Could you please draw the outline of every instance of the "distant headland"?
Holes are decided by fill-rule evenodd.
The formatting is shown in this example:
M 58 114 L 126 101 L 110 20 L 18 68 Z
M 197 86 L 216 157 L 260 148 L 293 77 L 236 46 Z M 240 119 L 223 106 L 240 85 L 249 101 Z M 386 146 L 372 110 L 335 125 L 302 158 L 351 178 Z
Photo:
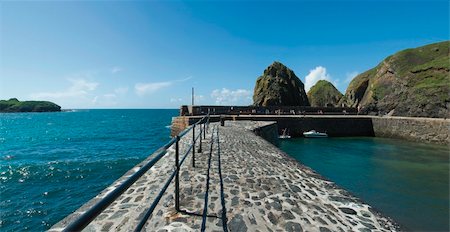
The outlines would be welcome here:
M 12 98 L 8 100 L 0 100 L 0 112 L 2 113 L 13 112 L 57 112 L 61 111 L 61 107 L 58 105 L 52 102 L 46 101 L 20 101 L 16 98 Z

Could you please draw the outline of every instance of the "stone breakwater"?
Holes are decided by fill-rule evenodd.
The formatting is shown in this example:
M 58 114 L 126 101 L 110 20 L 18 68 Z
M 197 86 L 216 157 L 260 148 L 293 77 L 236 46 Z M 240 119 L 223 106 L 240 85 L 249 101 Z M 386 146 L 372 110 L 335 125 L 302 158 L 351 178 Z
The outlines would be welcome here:
M 401 139 L 418 142 L 442 144 L 448 144 L 450 141 L 450 119 L 434 118 L 404 117 L 392 117 L 386 116 L 380 117 L 376 116 L 354 115 L 256 115 L 224 115 L 225 120 L 240 121 L 250 120 L 253 121 L 275 121 L 278 125 L 278 133 L 281 134 L 283 128 L 289 128 L 290 135 L 296 137 L 302 137 L 304 132 L 309 130 L 326 131 L 330 137 L 351 136 L 371 136 Z M 190 125 L 201 119 L 201 116 L 179 116 L 172 119 L 172 135 L 175 135 Z M 215 115 L 211 117 L 211 121 L 219 121 L 220 115 Z
M 229 231 L 236 231 L 395 231 L 399 229 L 394 222 L 336 185 L 288 156 L 263 138 L 255 135 L 254 131 L 260 131 L 264 128 L 262 136 L 266 136 L 271 131 L 276 131 L 276 124 L 272 122 L 253 122 L 247 121 L 227 122 L 224 127 L 219 127 L 219 137 L 221 165 L 224 187 L 226 212 Z M 180 168 L 180 208 L 192 213 L 190 214 L 176 212 L 174 206 L 174 185 L 171 184 L 144 228 L 145 231 L 199 231 L 203 217 L 192 214 L 202 214 L 205 192 L 207 164 L 213 126 L 218 126 L 218 123 L 212 123 L 208 134 L 202 145 L 204 151 L 196 154 L 196 168 L 190 166 L 191 154 Z M 145 210 L 149 206 L 167 178 L 174 169 L 174 151 L 171 147 L 168 154 L 163 158 L 87 227 L 84 231 L 129 231 L 134 229 Z M 210 187 L 206 231 L 222 231 L 220 191 L 218 168 L 218 156 L 217 141 L 214 142 L 210 175 Z M 75 212 L 56 224 L 50 231 L 60 231 L 71 221 L 123 181 L 127 177 L 143 165 L 144 161 Z M 181 142 L 181 149 L 185 150 L 192 138 L 190 132 Z

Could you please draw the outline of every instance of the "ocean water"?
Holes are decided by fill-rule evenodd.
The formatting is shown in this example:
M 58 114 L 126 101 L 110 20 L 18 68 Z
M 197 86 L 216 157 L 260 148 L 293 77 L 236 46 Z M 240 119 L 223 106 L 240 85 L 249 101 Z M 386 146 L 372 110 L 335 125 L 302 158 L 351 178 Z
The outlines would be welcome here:
M 415 143 L 391 139 L 368 137 L 357 137 L 353 138 L 339 138 L 309 139 L 299 138 L 280 141 L 280 148 L 292 157 L 348 190 L 384 214 L 391 217 L 408 230 L 417 231 L 449 231 L 449 148 L 445 146 Z
M 40 113 L 22 113 L 0 114 L 0 231 L 44 231 L 92 198 L 131 168 L 140 162 L 169 140 L 171 119 L 178 114 L 178 110 L 77 110 L 72 112 Z

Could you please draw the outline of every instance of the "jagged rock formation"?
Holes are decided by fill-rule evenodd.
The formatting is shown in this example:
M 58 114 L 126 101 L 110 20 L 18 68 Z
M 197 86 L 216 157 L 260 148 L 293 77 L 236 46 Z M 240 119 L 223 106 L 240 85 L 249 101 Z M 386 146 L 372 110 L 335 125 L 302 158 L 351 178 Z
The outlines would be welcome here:
M 263 75 L 258 78 L 254 90 L 253 100 L 255 106 L 310 106 L 306 93 L 304 89 L 304 85 L 291 69 L 288 68 L 280 62 L 275 62 L 265 69 Z
M 46 101 L 22 101 L 22 102 L 15 98 L 12 98 L 8 100 L 0 100 L 0 112 L 52 112 L 61 111 L 61 107 L 58 105 L 54 103 Z
M 316 107 L 334 107 L 338 106 L 339 100 L 342 98 L 343 94 L 338 91 L 333 84 L 325 80 L 319 80 L 315 85 L 311 87 L 307 94 L 311 106 Z
M 440 117 L 449 117 L 450 97 L 449 93 L 450 87 L 450 67 L 449 52 L 450 42 L 446 41 L 415 48 L 401 51 L 387 58 L 374 68 L 367 71 L 355 77 L 351 82 L 344 96 L 339 103 L 352 107 L 360 107 L 362 111 L 371 114 L 387 114 L 397 116 Z

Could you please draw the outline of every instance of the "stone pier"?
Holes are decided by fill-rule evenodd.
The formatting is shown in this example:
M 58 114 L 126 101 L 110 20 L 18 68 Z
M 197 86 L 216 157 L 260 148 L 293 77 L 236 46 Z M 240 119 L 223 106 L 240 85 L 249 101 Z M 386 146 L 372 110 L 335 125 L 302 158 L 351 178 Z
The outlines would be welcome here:
M 219 171 L 219 145 L 227 224 L 229 231 L 395 231 L 400 229 L 395 223 L 346 191 L 290 157 L 266 140 L 276 135 L 278 125 L 274 122 L 227 121 L 222 128 L 218 123 L 211 123 L 208 134 L 202 145 L 203 151 L 196 154 L 196 168 L 191 166 L 192 153 L 188 155 L 180 171 L 180 201 L 181 209 L 189 213 L 176 212 L 174 205 L 174 184 L 172 183 L 144 227 L 144 231 L 200 231 L 202 217 L 195 214 L 202 215 L 206 185 L 207 164 L 212 141 L 212 159 L 210 173 L 210 185 L 206 231 L 222 231 L 222 210 Z M 139 180 L 92 222 L 84 231 L 129 231 L 134 229 L 168 177 L 174 171 L 174 150 L 172 146 L 166 155 Z M 67 224 L 113 189 L 153 157 L 152 156 L 138 165 L 85 205 L 52 227 L 49 231 L 61 231 Z M 185 150 L 192 138 L 189 132 L 181 141 L 181 151 Z M 217 141 L 217 130 L 213 133 L 215 127 L 219 128 Z

